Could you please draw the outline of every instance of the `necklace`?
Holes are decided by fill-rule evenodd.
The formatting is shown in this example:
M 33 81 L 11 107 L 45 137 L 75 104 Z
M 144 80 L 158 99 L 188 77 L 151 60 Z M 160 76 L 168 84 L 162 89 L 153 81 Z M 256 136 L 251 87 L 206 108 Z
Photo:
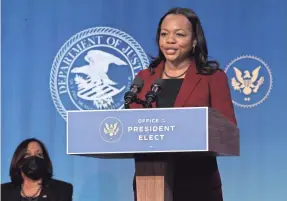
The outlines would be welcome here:
M 164 74 L 169 78 L 176 79 L 181 77 L 186 74 L 187 70 L 183 72 L 183 73 L 178 76 L 171 76 L 167 74 L 165 70 L 164 69 Z
M 31 196 L 27 196 L 24 191 L 23 186 L 22 184 L 21 188 L 21 192 L 23 196 L 29 200 L 31 200 L 36 197 L 39 192 L 41 191 L 42 187 L 42 185 L 40 185 L 37 191 Z

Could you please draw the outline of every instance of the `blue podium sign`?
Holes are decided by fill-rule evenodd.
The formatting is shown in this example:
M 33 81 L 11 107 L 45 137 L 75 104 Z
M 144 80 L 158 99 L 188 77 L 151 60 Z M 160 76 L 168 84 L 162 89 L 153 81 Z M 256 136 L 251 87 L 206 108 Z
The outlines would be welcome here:
M 174 152 L 197 151 L 208 151 L 208 130 L 207 126 L 208 118 L 208 108 L 204 107 L 196 107 L 192 108 L 176 108 L 154 109 L 105 110 L 87 111 L 69 111 L 67 117 L 67 154 L 95 154 L 124 153 L 138 153 L 161 152 Z

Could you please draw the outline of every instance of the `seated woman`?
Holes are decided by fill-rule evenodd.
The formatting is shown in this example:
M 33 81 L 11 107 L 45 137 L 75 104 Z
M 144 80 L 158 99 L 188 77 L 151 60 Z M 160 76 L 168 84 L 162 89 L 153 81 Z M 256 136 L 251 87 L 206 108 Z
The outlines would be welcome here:
M 57 180 L 52 178 L 53 174 L 53 170 L 52 163 L 49 156 L 47 151 L 43 143 L 35 138 L 30 138 L 32 139 L 27 139 L 20 143 L 16 149 L 12 158 L 10 169 L 10 174 L 11 182 L 3 184 L 1 184 L 1 200 L 4 201 L 72 201 L 73 188 L 72 184 Z

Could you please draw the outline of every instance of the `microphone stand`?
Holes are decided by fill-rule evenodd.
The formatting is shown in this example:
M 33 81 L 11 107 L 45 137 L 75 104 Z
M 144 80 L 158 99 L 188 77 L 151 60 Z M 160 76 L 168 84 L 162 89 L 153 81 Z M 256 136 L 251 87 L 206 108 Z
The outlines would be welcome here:
M 135 102 L 138 104 L 141 104 L 144 108 L 145 106 L 145 101 L 142 100 L 138 98 L 137 97 Z
M 129 102 L 130 101 L 125 101 L 124 104 L 125 109 L 130 109 Z
M 156 98 L 157 94 L 153 91 L 149 91 L 146 95 L 145 108 L 152 108 L 152 103 L 156 101 Z
M 150 101 L 146 101 L 144 107 L 147 108 L 152 108 L 152 103 Z
M 145 108 L 146 108 L 146 102 L 138 98 L 135 98 L 135 102 L 134 100 L 135 103 L 140 104 Z M 125 101 L 124 104 L 125 109 L 130 109 L 130 106 L 131 102 L 129 101 Z

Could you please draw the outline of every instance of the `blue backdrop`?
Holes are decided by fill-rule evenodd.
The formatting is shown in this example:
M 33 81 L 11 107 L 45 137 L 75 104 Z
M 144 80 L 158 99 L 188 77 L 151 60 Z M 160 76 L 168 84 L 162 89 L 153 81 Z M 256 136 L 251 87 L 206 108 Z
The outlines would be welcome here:
M 217 59 L 228 75 L 237 117 L 241 133 L 241 157 L 219 158 L 219 165 L 222 177 L 225 200 L 232 201 L 286 201 L 287 140 L 285 128 L 286 124 L 286 104 L 287 100 L 286 79 L 287 70 L 285 61 L 287 56 L 286 37 L 287 2 L 283 0 L 242 0 L 238 1 L 220 0 L 215 1 L 187 0 L 176 1 L 168 0 L 155 1 L 117 0 L 86 0 L 82 1 L 72 0 L 2 0 L 2 45 L 1 84 L 2 88 L 1 105 L 2 124 L 1 159 L 1 182 L 9 181 L 9 166 L 12 155 L 17 145 L 23 140 L 30 137 L 37 137 L 46 144 L 55 167 L 55 178 L 74 183 L 74 201 L 133 201 L 132 178 L 134 171 L 133 160 L 104 160 L 66 155 L 65 116 L 66 110 L 121 108 L 123 94 L 138 71 L 146 67 L 148 60 L 147 55 L 156 55 L 155 35 L 158 21 L 167 10 L 174 6 L 190 7 L 195 10 L 201 19 L 207 40 L 211 59 Z M 85 71 L 86 65 L 96 63 L 99 55 L 109 64 L 100 63 L 104 66 L 110 64 L 107 74 L 114 85 L 108 85 L 109 89 L 115 93 L 108 98 L 109 102 L 103 102 L 102 97 L 88 91 L 92 78 Z

